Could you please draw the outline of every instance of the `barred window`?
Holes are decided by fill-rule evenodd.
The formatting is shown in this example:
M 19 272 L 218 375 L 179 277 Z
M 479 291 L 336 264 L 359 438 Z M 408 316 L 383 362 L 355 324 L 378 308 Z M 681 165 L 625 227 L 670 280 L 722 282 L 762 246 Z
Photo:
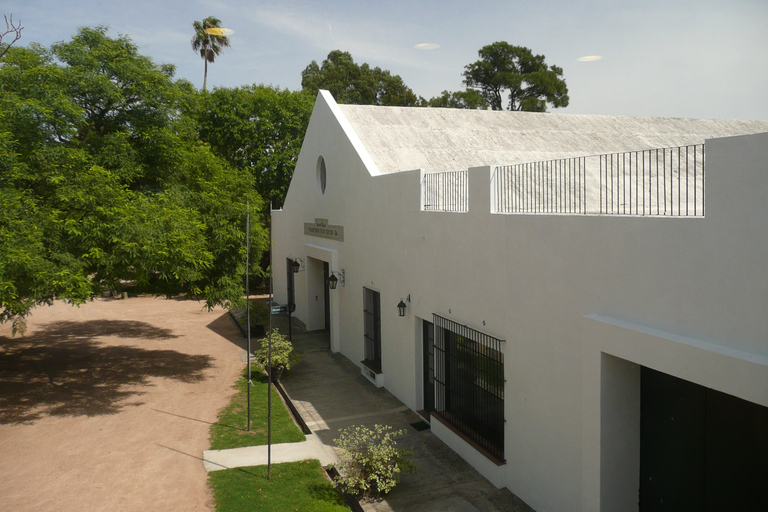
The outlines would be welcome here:
M 435 413 L 499 460 L 504 460 L 504 372 L 502 340 L 433 314 L 435 329 L 434 349 L 435 357 Z

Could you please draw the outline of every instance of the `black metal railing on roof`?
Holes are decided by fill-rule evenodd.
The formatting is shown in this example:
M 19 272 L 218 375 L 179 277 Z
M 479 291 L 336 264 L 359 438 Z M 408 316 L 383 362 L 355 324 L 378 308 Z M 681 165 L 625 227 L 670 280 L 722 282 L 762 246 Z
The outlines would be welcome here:
M 567 159 L 555 160 L 496 167 L 492 179 L 491 191 L 492 197 L 492 212 L 497 213 L 539 213 L 580 214 L 587 213 L 587 195 L 586 156 Z
M 704 144 L 677 147 L 609 154 L 506 166 L 496 166 L 493 171 L 491 189 L 492 213 L 551 214 L 575 214 L 684 217 L 703 217 L 705 212 Z
M 600 191 L 599 214 L 674 216 L 704 216 L 704 144 L 605 155 L 599 156 L 600 174 Z
M 422 182 L 422 207 L 424 211 L 447 212 L 468 212 L 468 171 L 459 171 L 435 173 L 428 173 L 424 175 Z

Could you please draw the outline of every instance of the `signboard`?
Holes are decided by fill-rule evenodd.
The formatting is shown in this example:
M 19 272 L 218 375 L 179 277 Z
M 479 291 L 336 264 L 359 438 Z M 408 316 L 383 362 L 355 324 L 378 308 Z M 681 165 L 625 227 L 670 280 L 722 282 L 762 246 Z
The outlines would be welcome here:
M 326 219 L 316 218 L 314 223 L 304 223 L 304 235 L 312 236 L 334 240 L 342 242 L 344 241 L 344 230 L 343 226 L 333 225 L 328 224 L 328 220 Z
M 271 313 L 274 314 L 279 314 L 286 313 L 287 311 L 287 306 L 272 306 L 271 309 Z

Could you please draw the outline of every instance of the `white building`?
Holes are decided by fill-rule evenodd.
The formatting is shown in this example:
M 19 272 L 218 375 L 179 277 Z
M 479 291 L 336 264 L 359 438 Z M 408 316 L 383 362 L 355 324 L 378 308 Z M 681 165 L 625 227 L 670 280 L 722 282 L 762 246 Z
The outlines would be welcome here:
M 666 119 L 337 105 L 330 94 L 320 91 L 283 209 L 273 213 L 275 293 L 278 303 L 296 302 L 295 314 L 309 330 L 330 329 L 331 349 L 347 356 L 374 384 L 385 387 L 413 410 L 431 412 L 432 431 L 499 487 L 507 487 L 539 512 L 639 510 L 710 510 L 768 510 L 768 199 L 768 122 Z M 330 275 L 341 279 L 336 289 L 327 290 Z M 296 260 L 302 272 L 289 269 Z

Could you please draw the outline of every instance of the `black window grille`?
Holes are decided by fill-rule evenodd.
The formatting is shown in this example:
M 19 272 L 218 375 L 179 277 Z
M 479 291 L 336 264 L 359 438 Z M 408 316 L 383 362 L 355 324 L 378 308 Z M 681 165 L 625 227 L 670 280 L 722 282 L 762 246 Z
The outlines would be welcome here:
M 435 387 L 435 411 L 440 417 L 499 460 L 504 460 L 504 372 L 502 340 L 433 314 L 435 329 L 434 347 L 435 369 L 434 381 Z
M 377 373 L 381 373 L 381 325 L 380 302 L 380 293 L 364 287 L 364 355 L 365 359 L 363 362 L 364 365 Z

